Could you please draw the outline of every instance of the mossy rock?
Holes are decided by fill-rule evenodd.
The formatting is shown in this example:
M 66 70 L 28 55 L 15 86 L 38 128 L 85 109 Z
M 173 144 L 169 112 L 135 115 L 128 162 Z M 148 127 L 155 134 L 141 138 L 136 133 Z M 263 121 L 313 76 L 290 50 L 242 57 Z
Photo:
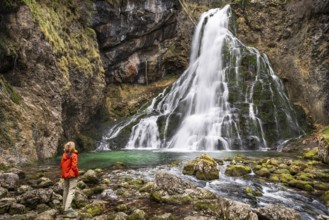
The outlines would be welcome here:
M 291 165 L 289 168 L 289 170 L 290 174 L 294 175 L 300 172 L 300 170 L 299 166 L 295 165 Z
M 327 191 L 329 190 L 329 184 L 327 183 L 317 182 L 313 182 L 314 189 L 318 190 Z
M 130 220 L 142 220 L 146 219 L 146 214 L 143 210 L 137 209 L 133 211 L 132 214 L 129 215 L 127 219 Z
M 236 177 L 241 176 L 247 175 L 247 174 L 251 173 L 251 168 L 249 166 L 241 165 L 230 165 L 230 167 L 229 165 L 225 171 L 225 175 L 230 176 Z
M 163 196 L 160 192 L 156 191 L 155 191 L 150 194 L 151 199 L 158 202 L 163 203 L 178 205 L 187 204 L 191 203 L 192 199 L 190 196 L 186 195 L 181 195 L 167 196 Z
M 156 186 L 157 185 L 153 182 L 149 182 L 147 183 L 138 190 L 141 192 L 150 192 L 154 190 Z
M 192 175 L 196 176 L 197 179 L 204 180 L 209 180 L 218 179 L 219 177 L 219 169 L 218 169 L 216 161 L 207 154 L 202 154 L 202 155 L 184 165 L 183 170 L 183 174 L 188 175 Z
M 275 173 L 280 174 L 290 174 L 290 171 L 287 169 L 277 169 L 275 172 Z
M 121 204 L 115 207 L 115 211 L 120 212 L 124 212 L 128 211 L 128 206 L 125 204 Z
M 319 159 L 318 154 L 318 149 L 316 149 L 318 148 L 307 151 L 303 152 L 302 156 L 304 159 L 317 160 Z
M 305 181 L 309 181 L 313 180 L 314 176 L 313 174 L 309 173 L 299 172 L 301 173 L 298 173 L 295 177 L 296 179 Z
M 296 160 L 292 162 L 292 165 L 294 165 L 298 166 L 301 171 L 307 168 L 307 164 L 303 161 L 299 160 Z
M 288 185 L 293 187 L 307 191 L 312 191 L 314 190 L 312 185 L 310 184 L 313 184 L 307 181 L 298 180 L 294 179 L 294 180 L 289 181 Z
M 263 194 L 261 191 L 257 190 L 253 190 L 252 188 L 248 187 L 245 189 L 245 191 L 248 196 L 255 197 L 262 196 Z
M 269 178 L 271 174 L 269 170 L 267 169 L 269 168 L 263 167 L 260 169 L 255 171 L 255 173 L 259 176 L 268 178 L 268 176 Z
M 193 208 L 198 211 L 204 211 L 208 213 L 216 214 L 220 209 L 220 207 L 217 200 L 199 200 L 201 201 L 197 201 L 193 202 Z
M 103 205 L 101 204 L 97 204 L 98 203 L 94 204 L 91 204 L 86 206 L 83 210 L 83 212 L 88 214 L 92 216 L 93 217 L 99 215 L 101 215 L 105 210 Z
M 269 179 L 273 182 L 280 182 L 279 175 L 280 174 L 272 174 Z
M 329 191 L 327 191 L 321 196 L 321 200 L 327 205 L 329 205 Z

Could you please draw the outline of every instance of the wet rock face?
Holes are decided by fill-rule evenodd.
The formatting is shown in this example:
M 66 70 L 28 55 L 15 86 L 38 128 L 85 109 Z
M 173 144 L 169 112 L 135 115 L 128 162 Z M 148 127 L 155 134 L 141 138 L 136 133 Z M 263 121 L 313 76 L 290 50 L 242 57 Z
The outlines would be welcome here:
M 124 2 L 120 5 L 116 4 L 111 4 L 107 1 L 96 1 L 96 13 L 93 19 L 93 25 L 96 31 L 98 38 L 103 61 L 108 81 L 117 83 L 120 82 L 141 83 L 143 84 L 157 80 L 166 74 L 181 73 L 185 68 L 187 61 L 183 59 L 174 61 L 172 57 L 180 57 L 187 58 L 187 50 L 188 44 L 184 43 L 185 38 L 190 38 L 187 34 L 192 34 L 192 28 L 188 31 L 189 26 L 179 30 L 177 27 L 180 11 L 180 5 L 177 1 L 171 0 L 167 1 L 157 0 L 156 1 Z M 169 67 L 171 71 L 167 71 Z
M 328 89 L 329 83 L 328 72 L 329 62 L 328 58 L 329 50 L 327 43 L 329 39 L 328 34 L 329 16 L 326 12 L 328 11 L 328 1 L 311 1 L 306 0 L 297 2 L 293 1 L 282 4 L 278 4 L 273 1 L 267 3 L 260 1 L 243 5 L 239 4 L 232 5 L 235 14 L 237 18 L 237 35 L 245 44 L 254 46 L 268 55 L 274 70 L 283 80 L 290 99 L 304 109 L 309 116 L 318 123 L 324 124 L 328 123 L 329 107 L 329 96 Z

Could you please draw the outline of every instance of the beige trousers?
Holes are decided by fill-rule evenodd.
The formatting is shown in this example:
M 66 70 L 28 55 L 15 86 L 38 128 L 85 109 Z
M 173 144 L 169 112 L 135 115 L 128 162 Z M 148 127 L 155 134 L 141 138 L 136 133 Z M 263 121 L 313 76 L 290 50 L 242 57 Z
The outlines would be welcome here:
M 78 178 L 70 178 L 68 179 L 64 179 L 63 190 L 63 205 L 64 211 L 66 211 L 71 208 L 71 204 L 74 197 L 78 180 Z

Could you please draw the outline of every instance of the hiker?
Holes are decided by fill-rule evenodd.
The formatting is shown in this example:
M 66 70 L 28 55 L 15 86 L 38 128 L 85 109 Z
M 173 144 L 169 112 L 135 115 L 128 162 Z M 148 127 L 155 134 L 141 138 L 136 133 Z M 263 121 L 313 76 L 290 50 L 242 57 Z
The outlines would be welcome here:
M 63 210 L 65 214 L 76 212 L 71 208 L 71 204 L 74 197 L 79 175 L 78 166 L 78 152 L 75 148 L 75 143 L 71 141 L 64 145 L 64 152 L 61 161 L 60 165 L 62 172 L 62 178 L 64 178 L 63 193 Z

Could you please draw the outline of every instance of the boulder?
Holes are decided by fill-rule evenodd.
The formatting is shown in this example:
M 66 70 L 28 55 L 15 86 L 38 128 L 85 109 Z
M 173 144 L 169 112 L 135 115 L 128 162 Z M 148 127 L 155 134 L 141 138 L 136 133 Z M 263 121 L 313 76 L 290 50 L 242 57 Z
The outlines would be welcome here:
M 17 168 L 10 168 L 8 171 L 8 173 L 13 173 L 18 175 L 19 177 L 19 179 L 25 179 L 26 175 L 25 172 Z
M 77 184 L 77 187 L 81 189 L 83 189 L 87 188 L 87 186 L 83 181 L 79 181 Z
M 323 215 L 319 215 L 318 217 L 317 215 L 317 220 L 329 220 L 329 216 Z
M 53 186 L 51 187 L 55 193 L 60 194 L 62 195 L 63 193 L 63 181 L 61 178 L 61 180 L 53 184 Z
M 225 171 L 225 175 L 230 176 L 237 177 L 246 175 L 250 173 L 251 173 L 251 168 L 249 166 L 241 165 L 230 165 L 230 167 L 229 165 Z
M 96 216 L 100 215 L 105 211 L 106 203 L 107 202 L 95 200 L 94 199 L 93 203 L 89 204 L 82 209 L 81 212 L 84 213 L 85 213 L 93 217 Z
M 223 198 L 219 198 L 219 202 L 222 211 L 221 216 L 225 217 L 222 219 L 229 219 L 258 220 L 258 218 L 257 214 L 253 212 L 250 206 L 250 205 L 243 203 Z
M 214 159 L 212 158 L 207 154 L 202 154 L 201 156 L 191 161 L 184 165 L 183 170 L 183 174 L 196 176 L 197 179 L 205 180 L 209 180 L 218 179 L 219 177 L 219 170 L 218 165 Z
M 8 190 L 6 188 L 0 187 L 0 199 L 6 197 L 8 193 Z
M 54 209 L 49 209 L 51 210 L 48 210 L 37 215 L 38 216 L 34 219 L 37 220 L 47 220 L 54 219 L 56 215 L 58 212 L 58 211 Z
M 170 193 L 171 194 L 179 193 L 183 193 L 186 189 L 192 189 L 196 188 L 192 183 L 185 181 L 181 178 L 175 175 L 165 172 L 157 172 L 155 176 L 155 181 L 156 187 L 157 189 L 166 191 Z
M 16 203 L 12 203 L 10 207 L 9 212 L 10 215 L 21 214 L 25 214 L 26 212 L 26 207 L 24 205 Z
M 271 174 L 269 170 L 267 169 L 269 168 L 263 167 L 260 169 L 255 171 L 255 173 L 259 176 L 268 178 L 270 175 Z
M 195 200 L 204 199 L 212 199 L 216 196 L 211 192 L 202 188 L 196 187 L 192 183 L 185 181 L 181 178 L 172 174 L 165 172 L 160 172 L 155 175 L 155 180 L 156 186 L 154 190 L 150 193 L 151 199 L 161 203 L 176 204 L 186 204 L 190 203 Z
M 1 186 L 10 190 L 13 190 L 17 188 L 18 186 L 19 180 L 19 176 L 17 174 L 13 173 L 0 173 L 0 186 Z
M 21 194 L 22 194 L 33 189 L 30 185 L 23 185 L 19 186 L 19 188 L 17 190 L 18 193 Z
M 50 186 L 54 185 L 54 184 L 50 179 L 45 177 L 40 177 L 42 178 L 38 179 L 37 187 L 40 188 L 46 188 Z
M 0 199 L 0 215 L 3 214 L 8 213 L 10 208 L 12 204 L 16 203 L 16 199 L 14 198 L 4 198 Z
M 129 217 L 128 216 L 126 213 L 122 212 L 119 212 L 117 213 L 113 216 L 113 219 L 116 220 L 125 220 Z
M 44 204 L 39 204 L 36 206 L 36 210 L 38 213 L 42 213 L 51 209 L 48 205 Z
M 73 204 L 78 208 L 82 208 L 89 204 L 89 201 L 87 196 L 79 189 L 77 189 L 75 195 L 74 199 L 73 200 Z
M 99 179 L 96 172 L 93 170 L 88 170 L 81 178 L 82 181 L 86 183 L 93 184 L 97 184 L 99 181 Z
M 145 217 L 146 215 L 144 211 L 139 209 L 137 209 L 133 211 L 132 214 L 129 215 L 128 220 L 143 220 L 147 218 Z
M 52 198 L 53 192 L 53 190 L 51 189 L 33 189 L 35 190 L 28 191 L 25 193 L 17 197 L 18 202 L 27 206 L 31 208 L 35 208 L 38 204 L 44 203 L 45 204 L 50 202 Z
M 256 209 L 255 211 L 260 219 L 283 220 L 300 220 L 301 218 L 299 214 L 293 209 L 286 207 L 282 205 L 274 204 L 275 205 L 270 205 L 260 208 Z

